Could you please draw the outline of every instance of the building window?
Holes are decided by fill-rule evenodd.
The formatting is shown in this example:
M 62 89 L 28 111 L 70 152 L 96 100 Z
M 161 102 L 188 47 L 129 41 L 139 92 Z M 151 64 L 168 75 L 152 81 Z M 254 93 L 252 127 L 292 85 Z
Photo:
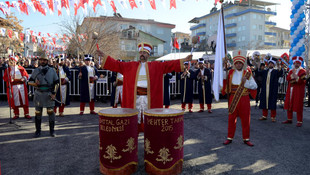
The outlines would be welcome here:
M 262 35 L 258 35 L 258 40 L 262 41 L 263 39 Z
M 253 14 L 253 19 L 256 19 L 256 14 Z
M 246 26 L 242 26 L 242 30 L 246 30 Z
M 256 37 L 258 36 L 254 35 L 252 36 L 252 40 L 256 40 Z
M 245 41 L 245 36 L 242 36 L 242 41 Z
M 263 28 L 263 26 L 261 25 L 259 25 L 259 30 L 262 30 Z
M 242 20 L 245 20 L 246 18 L 246 16 L 242 16 Z
M 253 25 L 252 28 L 253 29 L 255 30 L 256 29 L 256 25 Z
M 238 21 L 241 21 L 241 17 L 238 17 Z

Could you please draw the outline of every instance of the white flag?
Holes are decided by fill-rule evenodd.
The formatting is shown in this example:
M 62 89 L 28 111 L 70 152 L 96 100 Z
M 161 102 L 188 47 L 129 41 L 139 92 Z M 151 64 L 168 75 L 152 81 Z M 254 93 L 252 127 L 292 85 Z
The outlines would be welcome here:
M 20 13 L 21 12 L 19 7 L 19 3 L 15 2 L 17 1 L 12 1 L 12 5 L 13 5 L 16 11 L 18 11 L 19 15 Z
M 30 1 L 32 0 L 25 0 L 25 2 L 27 6 L 28 9 L 31 8 L 33 12 L 36 12 L 36 10 L 32 2 Z M 30 12 L 29 10 L 28 12 Z
M 0 34 L 3 36 L 5 36 L 6 30 L 6 28 L 0 28 Z
M 121 5 L 123 9 L 128 9 L 128 7 L 125 1 L 126 0 L 118 0 Z
M 138 3 L 141 8 L 145 9 L 144 0 L 138 0 Z
M 225 56 L 225 44 L 224 39 L 225 41 L 224 34 L 224 30 L 222 14 L 222 8 L 219 14 L 219 18 L 217 34 L 216 48 L 215 59 L 214 68 L 213 87 L 214 96 L 216 101 L 219 101 L 219 94 L 223 85 L 223 69 L 222 60 Z
M 19 36 L 18 33 L 19 32 L 14 32 L 16 39 L 20 38 L 17 36 Z
M 161 0 L 162 6 L 163 4 L 164 9 L 166 9 L 166 0 Z

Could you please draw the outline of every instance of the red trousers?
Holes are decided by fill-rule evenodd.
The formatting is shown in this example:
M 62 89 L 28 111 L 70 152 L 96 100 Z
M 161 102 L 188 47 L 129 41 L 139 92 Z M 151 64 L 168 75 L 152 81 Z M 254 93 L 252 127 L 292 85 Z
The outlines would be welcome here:
M 24 115 L 27 116 L 25 115 L 29 115 L 29 106 L 25 104 L 24 105 L 21 97 L 21 95 L 19 92 L 19 96 L 20 106 L 15 106 L 12 108 L 14 112 L 15 117 L 16 116 L 19 116 L 19 107 L 23 107 L 24 111 Z
M 234 112 L 228 116 L 228 139 L 232 140 L 234 138 L 236 127 L 237 119 L 238 115 L 241 121 L 242 129 L 243 140 L 249 140 L 250 134 L 250 99 L 248 95 L 246 96 L 242 96 Z M 231 95 L 229 100 L 229 104 L 232 101 L 233 97 L 233 95 Z
M 193 106 L 192 103 L 188 103 L 188 109 L 191 110 Z M 185 109 L 186 107 L 186 103 L 182 103 L 182 106 L 181 104 L 182 109 Z
M 200 103 L 200 109 L 203 110 L 204 110 L 204 104 L 202 103 Z M 213 104 L 207 104 L 208 110 L 212 109 L 211 108 L 211 105 Z
M 59 105 L 59 113 L 63 113 L 64 111 L 65 105 L 63 104 L 62 103 L 60 107 Z M 54 107 L 54 112 L 57 113 L 57 106 Z
M 276 110 L 271 110 L 271 118 L 275 118 L 276 116 Z M 268 109 L 263 109 L 263 116 L 266 117 L 268 116 Z
M 303 121 L 303 111 L 299 112 L 295 112 L 297 113 L 297 122 L 302 123 Z M 288 120 L 292 120 L 293 116 L 293 111 L 287 110 L 287 114 Z
M 95 105 L 94 100 L 91 100 L 89 103 L 89 105 L 90 111 L 94 111 Z M 84 102 L 80 102 L 80 112 L 84 112 L 85 107 L 85 103 Z

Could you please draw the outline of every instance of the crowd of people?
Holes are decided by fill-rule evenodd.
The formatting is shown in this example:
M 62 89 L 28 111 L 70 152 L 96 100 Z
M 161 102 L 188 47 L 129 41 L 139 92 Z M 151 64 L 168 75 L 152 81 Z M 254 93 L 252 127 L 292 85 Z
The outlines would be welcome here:
M 97 70 L 109 70 L 113 72 L 111 79 L 113 86 L 111 94 L 111 106 L 116 108 L 119 103 L 121 107 L 136 108 L 141 112 L 150 108 L 170 108 L 169 80 L 172 76 L 171 72 L 178 72 L 176 78 L 180 80 L 181 108 L 184 112 L 188 104 L 188 111 L 192 113 L 194 94 L 194 88 L 198 90 L 200 110 L 197 112 L 204 112 L 206 103 L 208 113 L 212 113 L 212 103 L 213 99 L 212 90 L 213 64 L 200 57 L 197 62 L 193 62 L 190 56 L 180 60 L 163 62 L 147 62 L 152 46 L 145 43 L 140 47 L 140 61 L 128 61 L 116 60 L 98 51 L 102 59 L 102 65 L 91 55 L 85 55 L 83 59 L 65 58 L 63 55 L 48 59 L 44 56 L 36 58 L 19 58 L 15 56 L 0 59 L 1 71 L 4 71 L 3 79 L 7 84 L 7 97 L 14 112 L 13 120 L 19 118 L 18 107 L 23 107 L 25 118 L 31 119 L 29 112 L 27 83 L 36 87 L 35 95 L 36 107 L 35 117 L 36 129 L 36 137 L 40 136 L 40 131 L 42 108 L 47 107 L 50 120 L 51 136 L 54 136 L 55 114 L 59 107 L 59 116 L 64 117 L 64 108 L 70 104 L 68 82 L 72 81 L 71 69 L 77 69 L 80 82 L 80 115 L 84 115 L 85 104 L 89 102 L 90 114 L 95 114 L 96 88 L 96 81 L 106 75 L 99 74 Z M 272 122 L 276 122 L 276 113 L 277 103 L 279 99 L 285 100 L 284 108 L 288 111 L 288 119 L 282 123 L 287 124 L 292 123 L 292 113 L 297 112 L 297 127 L 302 126 L 302 108 L 304 104 L 305 89 L 307 84 L 308 100 L 310 83 L 309 76 L 309 70 L 302 69 L 303 57 L 293 57 L 294 65 L 290 70 L 284 61 L 289 59 L 287 54 L 283 54 L 280 59 L 275 58 L 269 53 L 263 58 L 259 52 L 254 52 L 251 57 L 246 57 L 240 52 L 235 54 L 233 58 L 227 56 L 224 60 L 224 86 L 222 93 L 229 101 L 230 106 L 229 119 L 229 129 L 228 139 L 223 144 L 231 144 L 234 133 L 236 116 L 242 117 L 244 130 L 244 140 L 247 145 L 253 146 L 248 137 L 249 127 L 243 123 L 249 122 L 249 113 L 240 113 L 238 104 L 231 105 L 236 99 L 232 97 L 238 96 L 237 103 L 240 99 L 245 103 L 242 107 L 244 112 L 244 106 L 248 106 L 248 97 L 256 100 L 256 106 L 263 110 L 261 120 L 266 120 L 270 109 Z M 287 84 L 287 94 L 278 94 L 279 87 L 284 89 L 283 84 Z M 139 119 L 139 130 L 143 132 L 143 115 Z M 130 74 L 134 75 L 129 81 L 124 79 L 123 74 Z M 24 69 L 35 69 L 30 78 Z M 242 81 L 246 90 L 239 92 Z M 48 72 L 55 71 L 50 77 L 46 78 Z M 164 88 L 154 88 L 149 92 L 147 86 Z M 149 79 L 156 79 L 156 86 Z M 9 66 L 10 75 L 6 74 Z M 51 96 L 51 103 L 46 103 Z M 137 90 L 137 93 L 132 93 L 131 90 Z M 136 104 L 130 100 L 136 99 Z M 150 71 L 157 72 L 150 75 Z M 135 89 L 133 82 L 137 82 Z M 243 74 L 241 70 L 247 70 Z M 45 80 L 53 79 L 50 82 Z M 41 80 L 37 80 L 42 75 Z M 251 89 L 255 90 L 255 95 Z M 46 93 L 44 97 L 39 97 Z M 137 71 L 140 74 L 136 76 Z M 150 99 L 146 100 L 148 95 Z M 310 106 L 309 100 L 307 106 Z

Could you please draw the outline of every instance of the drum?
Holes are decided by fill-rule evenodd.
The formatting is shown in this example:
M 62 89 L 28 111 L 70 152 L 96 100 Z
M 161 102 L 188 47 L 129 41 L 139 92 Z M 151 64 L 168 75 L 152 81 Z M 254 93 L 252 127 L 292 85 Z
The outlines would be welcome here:
M 155 174 L 166 175 L 179 174 L 182 172 L 183 158 L 184 126 L 184 120 L 183 116 L 184 112 L 180 110 L 172 109 L 151 109 L 144 112 L 144 153 L 145 171 L 149 174 Z
M 138 111 L 134 109 L 122 108 L 113 108 L 109 109 L 104 109 L 99 111 L 99 144 L 100 166 L 100 172 L 107 175 L 128 175 L 133 173 L 137 170 L 138 158 L 138 143 L 137 120 Z

